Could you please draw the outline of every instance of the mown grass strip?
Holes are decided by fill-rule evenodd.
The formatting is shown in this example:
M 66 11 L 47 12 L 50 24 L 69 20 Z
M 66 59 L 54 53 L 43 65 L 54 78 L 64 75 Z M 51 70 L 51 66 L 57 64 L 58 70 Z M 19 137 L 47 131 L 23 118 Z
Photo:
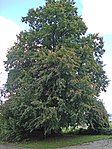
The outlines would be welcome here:
M 40 141 L 25 142 L 20 144 L 16 144 L 16 146 L 21 147 L 33 149 L 52 149 L 68 146 L 78 145 L 82 144 L 95 141 L 100 140 L 108 139 L 112 139 L 112 136 L 100 135 L 92 135 L 80 136 L 76 135 L 78 136 L 69 136 L 56 138 L 48 139 Z

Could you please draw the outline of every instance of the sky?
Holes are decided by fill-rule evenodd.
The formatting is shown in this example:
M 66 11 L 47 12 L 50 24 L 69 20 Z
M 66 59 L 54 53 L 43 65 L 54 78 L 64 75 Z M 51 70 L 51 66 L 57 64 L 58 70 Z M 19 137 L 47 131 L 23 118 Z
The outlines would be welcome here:
M 25 24 L 21 22 L 21 17 L 27 15 L 28 9 L 33 8 L 35 8 L 39 6 L 43 6 L 45 2 L 45 0 L 10 0 L 4 1 L 6 0 L 0 0 L 0 72 L 2 72 L 0 76 L 1 83 L 0 86 L 6 82 L 7 74 L 5 73 L 4 68 L 3 61 L 6 60 L 6 55 L 7 51 L 16 40 L 16 34 L 19 34 L 20 31 L 29 28 Z M 76 6 L 78 9 L 78 14 L 82 17 L 88 28 L 88 33 L 99 33 L 99 35 L 103 37 L 104 41 L 104 47 L 106 51 L 102 59 L 104 63 L 106 65 L 104 68 L 109 79 L 109 80 L 112 80 L 111 58 L 112 54 L 112 21 L 111 17 L 112 11 L 111 7 L 112 5 L 112 0 L 75 0 L 76 4 Z M 111 101 L 112 95 L 112 85 L 111 81 L 106 93 L 101 93 L 101 94 L 100 98 L 103 99 L 104 104 L 106 108 L 109 113 L 112 113 L 112 99 Z

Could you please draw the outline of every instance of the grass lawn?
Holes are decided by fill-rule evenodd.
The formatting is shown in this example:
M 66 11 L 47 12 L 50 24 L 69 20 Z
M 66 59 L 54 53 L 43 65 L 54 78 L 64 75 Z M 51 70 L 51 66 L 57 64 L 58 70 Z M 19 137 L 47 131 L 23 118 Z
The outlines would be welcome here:
M 76 145 L 85 143 L 92 142 L 98 140 L 108 139 L 112 139 L 112 136 L 100 135 L 87 135 L 81 136 L 78 135 L 74 136 L 68 136 L 56 138 L 51 138 L 40 141 L 22 142 L 24 143 L 18 144 L 12 144 L 17 147 L 21 147 L 33 149 L 53 149 L 61 147 Z

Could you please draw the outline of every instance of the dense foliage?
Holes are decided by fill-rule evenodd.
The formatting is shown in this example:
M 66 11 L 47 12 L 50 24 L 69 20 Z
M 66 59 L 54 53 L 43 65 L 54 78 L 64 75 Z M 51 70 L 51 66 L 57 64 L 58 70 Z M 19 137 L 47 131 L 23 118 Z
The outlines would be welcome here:
M 79 125 L 86 124 L 91 129 L 99 129 L 108 127 L 108 122 L 107 113 L 101 101 L 98 100 L 99 93 L 106 90 L 108 84 L 108 80 L 103 69 L 103 63 L 101 58 L 105 51 L 103 48 L 104 44 L 103 39 L 98 36 L 98 34 L 89 35 L 85 36 L 87 28 L 81 17 L 78 16 L 77 9 L 72 2 L 64 0 L 57 1 L 53 0 L 47 0 L 45 6 L 35 9 L 30 9 L 27 16 L 22 19 L 24 22 L 29 24 L 31 30 L 20 33 L 17 43 L 8 51 L 7 57 L 7 61 L 5 62 L 6 70 L 8 73 L 8 77 L 6 85 L 6 89 L 9 95 L 9 100 L 5 104 L 1 106 L 0 111 L 1 126 L 0 129 L 1 135 L 4 140 L 16 141 L 28 137 L 50 134 L 56 132 L 60 132 L 61 128 L 70 126 L 74 128 Z

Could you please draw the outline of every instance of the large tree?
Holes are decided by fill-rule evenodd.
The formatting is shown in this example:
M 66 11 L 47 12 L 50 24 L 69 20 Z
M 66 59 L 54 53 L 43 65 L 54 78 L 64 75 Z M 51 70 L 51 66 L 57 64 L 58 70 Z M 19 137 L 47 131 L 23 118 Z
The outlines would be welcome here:
M 89 128 L 96 129 L 106 127 L 108 127 L 107 113 L 101 101 L 98 101 L 98 96 L 101 91 L 105 91 L 108 84 L 108 80 L 103 69 L 103 63 L 100 59 L 104 53 L 103 45 L 104 47 L 103 39 L 96 34 L 85 35 L 87 30 L 87 28 L 81 17 L 78 16 L 76 7 L 73 2 L 62 0 L 58 1 L 54 0 L 47 0 L 45 6 L 35 9 L 30 9 L 27 16 L 22 19 L 25 23 L 28 23 L 30 27 L 29 31 L 21 32 L 16 43 L 8 52 L 7 57 L 7 61 L 5 62 L 6 70 L 8 73 L 8 77 L 6 85 L 7 92 L 9 93 L 9 100 L 1 109 L 2 128 L 5 124 L 4 130 L 1 129 L 1 133 L 4 137 L 8 132 L 9 136 L 8 139 L 19 139 L 26 136 L 24 135 L 38 135 L 41 131 L 45 135 L 46 133 L 57 132 L 64 127 L 68 128 L 70 126 L 75 128 L 77 126 L 86 123 Z M 103 122 L 99 123 L 101 119 Z

